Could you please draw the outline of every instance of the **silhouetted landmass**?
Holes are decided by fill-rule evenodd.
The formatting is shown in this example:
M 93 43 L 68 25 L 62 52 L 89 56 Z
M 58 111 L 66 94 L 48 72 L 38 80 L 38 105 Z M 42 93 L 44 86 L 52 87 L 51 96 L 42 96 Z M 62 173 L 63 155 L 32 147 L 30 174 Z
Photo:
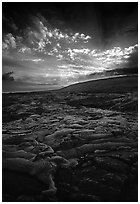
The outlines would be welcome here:
M 138 74 L 138 67 L 133 67 L 127 68 L 129 67 L 125 68 L 120 68 L 113 70 L 106 71 L 107 75 L 109 73 L 113 75 L 113 74 L 120 75 L 128 75 L 132 74 L 130 75 L 134 74 Z
M 69 92 L 93 92 L 105 92 L 109 93 L 114 92 L 114 93 L 119 92 L 127 92 L 135 90 L 136 92 L 138 85 L 138 76 L 125 76 L 121 77 L 118 77 L 108 78 L 83 82 L 71 85 L 67 87 L 61 89 L 60 91 Z

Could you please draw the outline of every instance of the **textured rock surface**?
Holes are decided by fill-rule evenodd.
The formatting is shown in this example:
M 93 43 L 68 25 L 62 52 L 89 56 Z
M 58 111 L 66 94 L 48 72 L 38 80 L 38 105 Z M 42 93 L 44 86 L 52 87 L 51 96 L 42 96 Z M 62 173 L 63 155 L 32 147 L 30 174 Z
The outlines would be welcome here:
M 40 193 L 48 187 L 44 183 L 38 180 L 36 176 L 29 175 L 24 172 L 19 172 L 7 167 L 3 169 L 3 201 L 36 202 L 55 201 L 72 201 L 115 202 L 119 201 L 132 202 L 137 201 L 138 160 L 137 145 L 138 136 L 137 123 L 137 92 L 121 93 L 78 93 L 35 92 L 37 93 L 7 94 L 3 94 L 3 133 L 2 137 L 3 145 L 3 162 L 9 158 L 20 158 L 28 160 L 31 162 L 39 162 L 49 158 L 55 167 L 53 172 L 54 178 L 53 180 L 57 189 L 54 195 L 45 195 Z M 58 155 L 70 161 L 70 166 L 65 162 L 59 166 L 60 161 Z

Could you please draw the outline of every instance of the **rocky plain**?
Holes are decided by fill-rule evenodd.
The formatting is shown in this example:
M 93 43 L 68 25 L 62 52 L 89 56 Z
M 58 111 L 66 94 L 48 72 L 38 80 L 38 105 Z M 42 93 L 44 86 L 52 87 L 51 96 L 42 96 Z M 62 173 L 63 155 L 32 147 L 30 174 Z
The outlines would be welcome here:
M 105 89 L 99 91 L 89 92 L 72 92 L 63 90 L 57 91 L 22 93 L 3 93 L 2 98 L 3 102 L 2 113 L 2 142 L 3 156 L 2 189 L 2 197 L 3 201 L 12 202 L 46 202 L 44 201 L 56 202 L 134 202 L 138 201 L 138 107 L 137 86 L 132 89 L 121 89 L 118 91 L 105 91 Z M 15 162 L 17 158 L 28 160 L 32 166 L 45 161 L 51 162 L 52 171 L 47 171 L 45 167 L 38 173 L 48 175 L 52 175 L 52 181 L 55 187 L 55 191 L 45 191 L 48 193 L 41 193 L 49 188 L 50 182 L 49 178 L 47 183 L 40 180 L 37 176 L 25 171 L 19 171 L 18 168 L 12 168 L 8 162 L 11 158 Z M 65 165 L 68 161 L 69 165 Z

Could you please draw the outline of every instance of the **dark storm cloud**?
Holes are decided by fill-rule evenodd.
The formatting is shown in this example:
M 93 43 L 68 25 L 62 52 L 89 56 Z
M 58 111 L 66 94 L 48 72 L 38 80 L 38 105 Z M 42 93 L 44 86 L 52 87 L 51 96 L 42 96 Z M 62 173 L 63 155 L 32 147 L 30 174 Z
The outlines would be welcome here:
M 130 3 L 117 2 L 119 3 L 102 3 L 102 5 L 100 9 L 100 4 L 97 4 L 99 15 L 100 20 L 102 29 L 102 42 L 104 45 L 105 46 L 111 46 L 115 44 L 117 42 L 118 45 L 126 46 L 129 44 L 128 43 L 133 45 L 135 43 L 136 45 L 137 41 L 137 37 L 138 17 L 138 4 L 129 2 Z M 129 39 L 129 35 L 130 33 L 135 35 L 130 37 Z M 133 31 L 135 32 L 130 32 Z
M 127 32 L 127 25 L 128 23 L 130 28 L 128 31 L 136 30 L 138 21 L 137 17 L 138 11 L 138 6 L 137 2 L 133 3 L 125 3 L 121 2 L 115 3 L 87 3 L 83 2 L 77 3 L 64 2 L 46 3 L 31 3 L 24 3 L 3 3 L 3 11 L 4 15 L 7 14 L 7 18 L 12 16 L 13 20 L 18 24 L 16 26 L 22 30 L 27 24 L 31 24 L 30 16 L 34 15 L 35 16 L 40 14 L 45 17 L 45 19 L 53 25 L 65 29 L 66 24 L 67 27 L 75 30 L 76 33 L 78 29 L 81 32 L 87 32 L 84 34 L 88 34 L 92 36 L 97 35 L 101 38 L 101 43 L 106 44 L 111 37 L 115 34 L 122 32 Z
M 13 32 L 18 30 L 18 28 L 12 19 L 12 18 L 9 19 L 5 17 L 5 16 L 3 13 L 2 19 L 5 24 L 6 27 L 7 25 L 7 28 L 10 32 L 10 30 L 13 31 Z
M 72 30 L 75 32 L 85 33 L 87 35 L 91 36 L 93 45 L 104 48 L 114 45 L 117 41 L 117 46 L 120 46 L 119 40 L 124 47 L 129 45 L 133 45 L 137 43 L 138 12 L 138 6 L 137 2 L 133 3 L 125 3 L 121 2 L 115 3 L 87 3 L 83 2 L 77 3 L 78 2 L 72 3 L 68 2 L 62 3 L 63 2 L 47 3 L 29 3 L 3 3 L 3 18 L 8 19 L 3 25 L 3 32 L 9 31 L 9 28 L 5 25 L 10 25 L 16 28 L 19 28 L 17 34 L 19 33 L 26 32 L 23 30 L 27 27 L 34 27 L 37 31 L 38 27 L 36 24 L 36 18 L 39 18 L 43 23 L 50 24 L 55 27 L 59 28 L 63 31 L 67 29 Z M 13 19 L 11 24 L 9 19 Z
M 14 74 L 12 73 L 14 72 L 7 72 L 9 73 L 4 73 L 2 76 L 2 80 L 5 81 L 14 81 L 14 77 L 10 75 Z

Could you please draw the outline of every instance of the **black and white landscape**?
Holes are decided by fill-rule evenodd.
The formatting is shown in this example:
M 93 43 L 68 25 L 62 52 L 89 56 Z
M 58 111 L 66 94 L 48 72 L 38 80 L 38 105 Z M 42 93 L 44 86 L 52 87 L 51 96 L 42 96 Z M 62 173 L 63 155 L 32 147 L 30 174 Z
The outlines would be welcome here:
M 71 3 L 32 3 L 3 3 L 3 68 L 2 83 L 3 87 L 2 100 L 2 202 L 138 202 L 138 67 L 137 22 L 138 18 L 137 3 Z

